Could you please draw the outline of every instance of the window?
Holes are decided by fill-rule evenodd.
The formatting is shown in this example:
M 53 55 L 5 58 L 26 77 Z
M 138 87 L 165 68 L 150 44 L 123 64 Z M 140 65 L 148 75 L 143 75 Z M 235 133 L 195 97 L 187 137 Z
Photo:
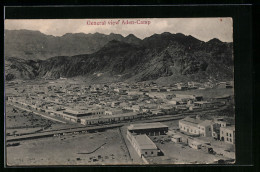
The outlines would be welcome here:
M 150 153 L 153 154 L 153 151 Z
M 230 141 L 228 140 L 230 139 L 226 138 L 227 141 Z
M 230 132 L 230 138 L 232 136 Z
M 232 142 L 232 139 L 230 137 L 230 142 Z
M 147 155 L 147 152 L 144 153 Z
M 228 136 L 228 133 L 225 134 Z

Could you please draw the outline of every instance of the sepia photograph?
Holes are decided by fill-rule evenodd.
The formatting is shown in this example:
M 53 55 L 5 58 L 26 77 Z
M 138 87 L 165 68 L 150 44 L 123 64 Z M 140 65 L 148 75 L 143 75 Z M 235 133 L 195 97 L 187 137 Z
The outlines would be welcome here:
M 5 153 L 7 166 L 43 166 L 144 165 L 212 164 L 235 164 L 236 158 L 234 80 L 233 29 L 233 21 L 231 17 L 213 17 L 211 18 L 146 18 L 50 19 L 6 19 L 4 23 L 5 128 Z

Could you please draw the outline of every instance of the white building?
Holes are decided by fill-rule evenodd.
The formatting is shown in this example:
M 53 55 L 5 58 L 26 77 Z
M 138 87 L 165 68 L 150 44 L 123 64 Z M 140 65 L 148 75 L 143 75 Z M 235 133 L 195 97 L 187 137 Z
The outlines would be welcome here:
M 220 140 L 221 140 L 227 143 L 235 144 L 235 127 L 233 126 L 230 126 L 226 127 L 220 127 Z
M 197 136 L 201 136 L 208 137 L 212 136 L 212 132 L 211 125 L 213 124 L 210 120 L 206 120 L 204 121 L 197 118 L 195 118 L 187 117 L 179 121 L 179 127 L 180 131 L 184 132 L 191 135 Z
M 148 136 L 144 134 L 145 135 L 137 135 L 135 136 L 130 134 L 130 137 L 128 134 L 128 138 L 132 145 L 133 146 L 140 157 L 144 156 L 145 157 L 153 156 L 157 156 L 158 152 L 158 148 L 157 147 L 153 142 Z

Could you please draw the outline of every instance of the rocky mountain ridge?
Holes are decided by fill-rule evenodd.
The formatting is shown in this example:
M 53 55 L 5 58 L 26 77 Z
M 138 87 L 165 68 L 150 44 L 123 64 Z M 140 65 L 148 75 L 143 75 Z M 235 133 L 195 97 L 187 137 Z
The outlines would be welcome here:
M 225 43 L 217 39 L 213 39 L 207 42 L 201 41 L 191 36 L 187 36 L 180 33 L 176 34 L 167 33 L 155 34 L 145 39 L 141 40 L 132 35 L 125 37 L 115 34 L 111 34 L 116 38 L 109 41 L 93 53 L 68 56 L 57 56 L 42 60 L 26 60 L 19 58 L 8 57 L 5 61 L 6 73 L 6 80 L 21 79 L 51 78 L 56 79 L 62 77 L 68 78 L 75 77 L 81 77 L 90 78 L 95 81 L 139 81 L 156 80 L 163 78 L 172 82 L 190 80 L 196 81 L 219 80 L 233 80 L 233 43 Z M 98 40 L 93 39 L 93 44 L 97 44 Z M 84 35 L 79 34 L 78 41 Z M 63 36 L 70 37 L 70 33 Z M 88 47 L 91 45 L 86 44 L 84 47 Z M 103 35 L 98 35 L 98 37 Z

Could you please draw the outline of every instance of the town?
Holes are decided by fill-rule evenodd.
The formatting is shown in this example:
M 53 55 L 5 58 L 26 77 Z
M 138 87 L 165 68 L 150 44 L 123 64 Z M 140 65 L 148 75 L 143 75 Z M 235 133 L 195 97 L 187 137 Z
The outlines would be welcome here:
M 32 142 L 37 139 L 43 141 L 52 138 L 72 137 L 76 141 L 78 135 L 90 134 L 94 141 L 97 133 L 104 133 L 104 139 L 109 137 L 109 132 L 119 129 L 122 145 L 117 147 L 114 145 L 112 150 L 123 149 L 123 158 L 116 158 L 114 154 L 109 162 L 109 155 L 89 156 L 86 161 L 76 156 L 76 164 L 108 164 L 117 162 L 123 164 L 157 164 L 214 163 L 234 163 L 235 157 L 234 96 L 232 82 L 222 82 L 214 83 L 210 82 L 200 83 L 195 82 L 179 83 L 168 85 L 159 85 L 154 82 L 144 82 L 128 83 L 124 82 L 88 85 L 84 81 L 78 82 L 65 78 L 61 78 L 57 80 L 46 80 L 39 83 L 33 82 L 29 83 L 12 81 L 7 83 L 6 98 L 6 131 L 7 151 L 19 148 L 23 143 Z M 99 149 L 109 146 L 107 141 L 102 144 L 98 142 L 92 145 L 94 147 L 100 145 L 93 153 Z M 192 151 L 196 155 L 200 154 L 207 155 L 200 161 L 191 155 Z M 28 118 L 29 122 L 19 118 Z M 13 115 L 19 112 L 24 115 Z M 71 160 L 68 164 L 75 162 Z

